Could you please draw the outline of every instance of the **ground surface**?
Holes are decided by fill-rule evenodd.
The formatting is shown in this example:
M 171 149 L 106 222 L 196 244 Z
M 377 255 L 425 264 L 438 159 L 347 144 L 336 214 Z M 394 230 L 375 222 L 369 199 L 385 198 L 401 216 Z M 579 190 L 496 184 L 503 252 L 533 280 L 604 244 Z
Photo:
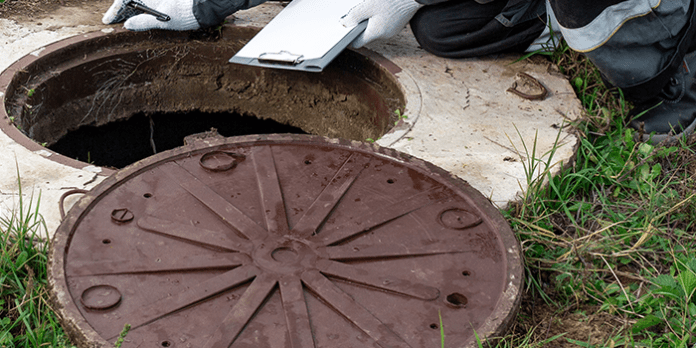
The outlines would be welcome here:
M 620 318 L 604 313 L 597 313 L 594 307 L 555 308 L 546 304 L 539 298 L 535 298 L 527 293 L 524 298 L 518 319 L 511 330 L 517 334 L 523 335 L 535 328 L 535 337 L 541 340 L 565 333 L 565 338 L 581 341 L 595 343 L 603 342 L 625 324 Z M 0 4 L 0 18 L 22 21 L 30 21 L 57 9 L 62 6 L 81 6 L 88 7 L 96 12 L 103 12 L 109 4 L 103 1 L 89 2 L 77 0 L 10 0 Z M 562 338 L 549 343 L 546 347 L 564 347 L 577 346 Z M 555 294 L 550 291 L 549 296 L 554 300 Z M 551 289 L 551 284 L 545 284 Z M 561 224 L 560 229 L 565 229 Z
M 546 304 L 541 298 L 534 298 L 527 292 L 523 299 L 517 323 L 513 324 L 510 333 L 522 337 L 527 336 L 533 329 L 532 342 L 541 342 L 559 335 L 563 336 L 548 343 L 544 347 L 578 347 L 578 345 L 568 341 L 568 339 L 576 341 L 599 345 L 606 343 L 608 339 L 618 333 L 626 323 L 623 319 L 611 315 L 605 312 L 597 312 L 598 306 L 575 306 L 565 309 Z M 547 293 L 552 300 L 558 300 L 554 293 Z
M 24 20 L 33 18 L 50 12 L 61 6 L 87 6 L 89 2 L 77 0 L 6 0 L 4 3 L 0 4 L 0 18 L 19 20 Z

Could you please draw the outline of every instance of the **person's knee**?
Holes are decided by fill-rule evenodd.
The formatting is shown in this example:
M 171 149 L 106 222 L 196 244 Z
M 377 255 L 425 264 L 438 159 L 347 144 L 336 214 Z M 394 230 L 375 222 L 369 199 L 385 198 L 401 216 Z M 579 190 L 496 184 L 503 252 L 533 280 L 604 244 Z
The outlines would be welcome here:
M 441 20 L 438 20 L 437 14 L 430 11 L 425 7 L 417 12 L 415 16 L 411 19 L 410 24 L 414 36 L 422 48 L 427 51 L 436 55 L 442 55 L 452 49 L 446 43 L 445 31 L 441 26 Z
M 468 49 L 478 44 L 478 34 L 472 35 L 488 25 L 500 11 L 502 2 L 495 2 L 491 4 L 482 5 L 472 1 L 451 1 L 435 5 L 425 6 L 419 10 L 410 22 L 411 28 L 415 37 L 423 49 L 436 55 L 447 56 L 451 53 Z
M 463 58 L 483 55 L 517 48 L 517 42 L 503 42 L 513 37 L 517 34 L 524 34 L 534 22 L 528 21 L 509 28 L 500 23 L 496 18 L 506 6 L 507 1 L 494 1 L 483 4 L 469 0 L 451 0 L 421 8 L 412 19 L 410 23 L 414 36 L 424 50 L 439 56 L 458 58 Z M 543 29 L 543 25 L 539 25 L 540 29 L 539 34 Z

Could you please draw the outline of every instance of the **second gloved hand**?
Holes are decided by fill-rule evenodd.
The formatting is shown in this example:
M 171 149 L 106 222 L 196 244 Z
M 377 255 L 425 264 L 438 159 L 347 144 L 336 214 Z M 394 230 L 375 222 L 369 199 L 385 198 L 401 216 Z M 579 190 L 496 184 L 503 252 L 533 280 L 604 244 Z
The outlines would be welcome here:
M 125 5 L 131 0 L 115 0 L 113 4 L 105 14 L 102 20 L 105 24 L 113 24 L 125 21 L 126 30 L 142 31 L 152 29 L 185 30 L 214 27 L 223 23 L 226 17 L 240 10 L 249 9 L 262 3 L 267 0 L 140 0 L 133 0 L 169 16 L 171 20 L 165 22 L 157 20 L 153 15 L 143 14 Z
M 166 21 L 160 21 L 153 16 L 148 14 L 140 14 L 142 13 L 125 5 L 131 0 L 116 0 L 104 15 L 102 20 L 104 24 L 112 24 L 121 22 L 125 20 L 124 25 L 126 29 L 136 31 L 142 31 L 152 29 L 187 30 L 192 30 L 199 29 L 200 25 L 193 13 L 193 0 L 136 0 L 137 2 L 170 16 L 172 20 Z
M 374 40 L 381 39 L 386 39 L 394 36 L 399 33 L 422 5 L 413 0 L 364 0 L 351 9 L 343 18 L 340 22 L 346 27 L 353 27 L 365 20 L 369 20 L 366 30 L 358 37 L 353 41 L 352 46 L 357 49 Z

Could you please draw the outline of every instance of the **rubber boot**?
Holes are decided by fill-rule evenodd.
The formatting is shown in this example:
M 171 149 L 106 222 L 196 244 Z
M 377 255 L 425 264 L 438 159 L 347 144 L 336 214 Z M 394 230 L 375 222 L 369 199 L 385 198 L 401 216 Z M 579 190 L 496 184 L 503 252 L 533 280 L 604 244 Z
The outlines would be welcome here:
M 634 109 L 629 113 L 630 121 L 629 126 L 637 130 L 639 139 L 643 141 L 649 141 L 653 143 L 671 143 L 677 140 L 682 136 L 693 133 L 696 126 L 696 51 L 685 56 L 683 62 L 677 72 L 669 80 L 658 96 L 645 102 L 636 104 Z

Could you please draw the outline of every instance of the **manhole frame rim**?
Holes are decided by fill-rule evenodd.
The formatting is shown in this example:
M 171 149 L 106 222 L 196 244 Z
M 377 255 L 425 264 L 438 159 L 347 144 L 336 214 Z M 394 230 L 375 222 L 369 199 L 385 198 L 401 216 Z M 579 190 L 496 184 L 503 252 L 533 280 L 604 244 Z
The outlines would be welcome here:
M 196 154 L 205 151 L 215 151 L 234 145 L 238 145 L 294 141 L 300 144 L 316 144 L 321 141 L 327 145 L 379 156 L 402 163 L 407 163 L 411 166 L 438 176 L 439 182 L 448 187 L 460 190 L 469 197 L 490 203 L 476 205 L 483 213 L 484 221 L 495 228 L 506 253 L 507 269 L 505 286 L 493 310 L 480 327 L 481 339 L 494 339 L 504 334 L 519 311 L 522 298 L 521 294 L 524 278 L 523 259 L 520 246 L 509 224 L 488 199 L 462 179 L 429 162 L 393 149 L 369 143 L 311 135 L 285 134 L 269 134 L 265 135 L 247 135 L 195 143 L 159 153 L 130 165 L 114 173 L 89 191 L 76 202 L 59 225 L 50 244 L 48 264 L 48 282 L 50 299 L 55 311 L 62 320 L 62 326 L 73 342 L 80 347 L 102 347 L 111 345 L 96 332 L 82 315 L 71 297 L 65 272 L 64 255 L 76 226 L 89 211 L 92 205 L 98 203 L 98 198 L 124 182 L 153 167 L 180 157 Z M 475 341 L 469 346 L 474 347 Z

